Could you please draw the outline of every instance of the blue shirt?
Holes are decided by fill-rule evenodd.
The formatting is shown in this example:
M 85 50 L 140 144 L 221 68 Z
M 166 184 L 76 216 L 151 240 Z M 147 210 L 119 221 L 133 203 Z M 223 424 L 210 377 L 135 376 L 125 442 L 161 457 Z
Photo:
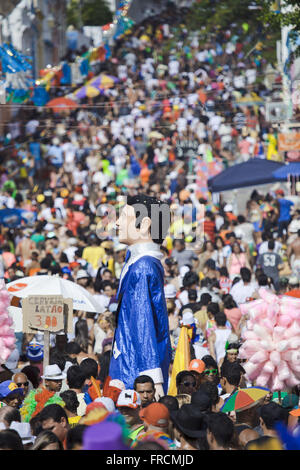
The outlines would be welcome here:
M 294 203 L 288 200 L 284 199 L 278 199 L 278 201 L 280 205 L 280 214 L 278 220 L 278 222 L 290 221 L 290 210 Z
M 35 161 L 37 161 L 41 160 L 41 154 L 40 143 L 38 142 L 30 142 L 29 146 L 29 150 L 30 152 L 33 156 Z
M 63 152 L 61 148 L 57 146 L 53 145 L 49 148 L 48 153 L 48 155 L 49 157 L 50 155 L 52 164 L 57 165 L 63 165 Z

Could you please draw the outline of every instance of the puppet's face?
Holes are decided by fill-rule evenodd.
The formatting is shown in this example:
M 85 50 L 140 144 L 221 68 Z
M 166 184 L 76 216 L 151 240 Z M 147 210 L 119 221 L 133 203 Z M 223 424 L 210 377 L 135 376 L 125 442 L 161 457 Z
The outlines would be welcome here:
M 132 245 L 136 243 L 145 241 L 149 240 L 149 230 L 151 222 L 149 218 L 145 217 L 141 222 L 139 230 L 136 227 L 136 218 L 135 211 L 133 207 L 128 205 L 125 205 L 121 212 L 120 216 L 116 223 L 119 230 L 119 239 L 120 243 L 124 243 L 128 245 Z

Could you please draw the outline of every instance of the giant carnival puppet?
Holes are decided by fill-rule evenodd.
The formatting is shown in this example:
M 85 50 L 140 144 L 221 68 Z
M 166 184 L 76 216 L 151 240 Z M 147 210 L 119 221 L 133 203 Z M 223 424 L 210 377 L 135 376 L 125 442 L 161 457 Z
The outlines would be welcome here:
M 162 256 L 160 247 L 168 230 L 170 222 L 170 215 L 169 206 L 153 197 L 142 195 L 128 197 L 116 223 L 119 233 L 119 241 L 128 245 L 124 266 L 121 274 L 118 295 L 117 325 L 115 334 L 109 374 L 112 379 L 118 379 L 123 381 L 128 389 L 132 389 L 136 377 L 140 375 L 149 375 L 155 383 L 157 396 L 167 393 L 169 364 L 171 359 L 171 350 L 167 312 L 164 291 L 164 273 L 161 261 Z

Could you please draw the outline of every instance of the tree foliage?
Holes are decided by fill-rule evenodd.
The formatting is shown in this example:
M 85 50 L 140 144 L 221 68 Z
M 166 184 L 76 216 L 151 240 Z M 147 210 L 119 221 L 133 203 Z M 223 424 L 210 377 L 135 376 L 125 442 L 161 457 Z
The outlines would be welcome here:
M 227 29 L 233 24 L 239 25 L 246 21 L 248 22 L 257 21 L 257 10 L 252 10 L 248 8 L 254 2 L 249 0 L 238 0 L 240 1 L 232 0 L 202 0 L 194 4 L 188 17 L 189 25 L 193 31 L 202 29 L 203 33 L 207 32 L 211 32 L 216 28 Z
M 280 39 L 280 28 L 270 28 L 264 16 L 264 11 L 262 5 L 263 0 L 200 0 L 194 3 L 187 17 L 187 27 L 194 31 L 200 32 L 200 39 L 203 43 L 207 42 L 208 35 L 229 29 L 233 35 L 237 34 L 241 41 L 245 40 L 245 53 L 250 52 L 257 44 L 262 43 L 261 54 L 267 61 L 272 63 L 276 61 L 276 40 Z
M 72 25 L 76 28 L 80 28 L 82 26 L 101 26 L 111 22 L 113 17 L 112 13 L 109 8 L 105 0 L 71 0 L 68 7 L 67 14 L 67 21 L 68 25 Z

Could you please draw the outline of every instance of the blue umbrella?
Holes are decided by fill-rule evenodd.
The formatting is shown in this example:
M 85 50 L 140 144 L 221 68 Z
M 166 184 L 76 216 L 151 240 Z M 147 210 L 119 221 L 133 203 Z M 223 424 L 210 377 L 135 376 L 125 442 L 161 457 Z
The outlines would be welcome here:
M 250 158 L 248 161 L 231 166 L 215 176 L 208 179 L 208 187 L 211 193 L 253 186 L 257 186 L 261 184 L 275 183 L 276 179 L 273 175 L 274 171 L 279 169 L 285 164 L 275 161 L 257 158 Z
M 290 163 L 278 169 L 273 172 L 273 176 L 278 180 L 284 181 L 285 180 L 290 176 L 300 176 L 300 162 L 293 162 L 295 163 Z

